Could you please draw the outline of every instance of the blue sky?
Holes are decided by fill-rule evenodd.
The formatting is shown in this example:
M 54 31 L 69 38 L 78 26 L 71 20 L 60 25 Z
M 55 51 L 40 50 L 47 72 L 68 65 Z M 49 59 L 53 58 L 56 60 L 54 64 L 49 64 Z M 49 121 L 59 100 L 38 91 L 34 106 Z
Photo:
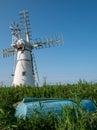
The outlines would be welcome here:
M 18 12 L 26 9 L 27 10 L 29 11 L 30 20 L 32 33 L 32 38 L 37 38 L 43 36 L 48 36 L 59 33 L 63 33 L 64 39 L 64 45 L 62 46 L 55 47 L 37 50 L 33 50 L 36 58 L 37 67 L 39 75 L 40 80 L 40 84 L 43 83 L 44 77 L 46 77 L 47 83 L 51 84 L 55 84 L 60 82 L 63 83 L 75 83 L 80 79 L 88 81 L 97 81 L 97 26 L 97 0 L 0 0 L 0 51 L 1 53 L 2 49 L 9 48 L 10 48 L 11 42 L 11 33 L 9 27 L 10 24 L 14 21 L 18 22 L 19 20 L 18 16 Z M 11 75 L 13 72 L 13 57 L 6 58 L 2 58 L 2 56 L 0 53 L 0 83 L 3 81 L 5 85 L 10 85 L 12 81 L 12 79 Z

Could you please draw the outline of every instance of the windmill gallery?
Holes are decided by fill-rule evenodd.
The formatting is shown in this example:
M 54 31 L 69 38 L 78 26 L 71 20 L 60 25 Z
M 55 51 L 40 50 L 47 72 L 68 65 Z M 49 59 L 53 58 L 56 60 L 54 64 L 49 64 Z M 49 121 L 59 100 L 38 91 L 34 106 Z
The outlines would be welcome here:
M 35 61 L 35 58 L 33 53 L 33 49 L 38 49 L 53 46 L 60 44 L 58 43 L 63 43 L 63 39 L 62 35 L 55 35 L 51 37 L 47 38 L 46 37 L 40 38 L 32 39 L 33 42 L 31 44 L 31 35 L 29 19 L 28 15 L 28 11 L 24 11 L 26 10 L 19 12 L 20 20 L 20 25 L 15 23 L 11 24 L 10 28 L 12 33 L 12 45 L 11 43 L 12 48 L 8 49 L 4 49 L 3 52 L 3 57 L 6 57 L 12 55 L 16 55 L 16 60 L 15 71 L 13 75 L 13 80 L 12 85 L 16 87 L 17 86 L 21 85 L 30 86 L 34 87 L 38 81 L 38 76 L 37 69 Z

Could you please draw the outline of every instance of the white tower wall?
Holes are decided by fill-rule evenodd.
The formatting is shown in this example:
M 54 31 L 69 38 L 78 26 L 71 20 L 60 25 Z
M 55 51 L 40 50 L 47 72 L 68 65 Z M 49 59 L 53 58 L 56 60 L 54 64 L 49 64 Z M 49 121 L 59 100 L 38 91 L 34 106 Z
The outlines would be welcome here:
M 34 77 L 32 69 L 33 65 L 32 67 L 32 56 L 30 51 L 28 50 L 23 50 L 25 51 L 19 50 L 18 49 L 17 56 L 17 62 L 15 70 L 14 78 L 13 81 L 13 85 L 16 86 L 23 85 L 27 86 L 31 86 L 34 87 L 35 85 Z

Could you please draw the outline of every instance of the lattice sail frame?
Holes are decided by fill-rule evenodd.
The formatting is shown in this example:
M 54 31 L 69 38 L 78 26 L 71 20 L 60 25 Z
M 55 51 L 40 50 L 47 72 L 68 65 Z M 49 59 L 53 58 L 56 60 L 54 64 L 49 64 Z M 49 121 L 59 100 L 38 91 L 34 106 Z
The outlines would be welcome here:
M 31 43 L 31 38 L 32 40 L 31 36 L 32 37 L 31 33 L 30 22 L 28 14 L 28 11 L 26 10 L 19 12 L 20 25 L 22 32 L 22 38 L 24 39 L 29 43 Z

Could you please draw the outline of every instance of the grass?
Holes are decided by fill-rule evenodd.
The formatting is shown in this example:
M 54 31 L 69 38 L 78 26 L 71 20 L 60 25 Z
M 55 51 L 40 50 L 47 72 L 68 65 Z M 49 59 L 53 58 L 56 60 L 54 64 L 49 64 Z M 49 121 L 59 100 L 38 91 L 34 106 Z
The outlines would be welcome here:
M 58 117 L 60 116 L 54 114 L 53 112 L 49 113 L 48 117 L 46 120 L 44 113 L 40 114 L 37 113 L 33 114 L 31 118 L 23 119 L 19 119 L 15 117 L 14 118 L 14 114 L 15 108 L 14 110 L 13 104 L 17 102 L 22 100 L 25 97 L 35 97 L 39 98 L 43 97 L 50 98 L 58 98 L 71 99 L 75 99 L 78 101 L 82 99 L 92 99 L 97 105 L 97 84 L 87 83 L 86 81 L 82 81 L 80 80 L 77 84 L 57 85 L 47 85 L 45 84 L 41 87 L 37 87 L 33 88 L 29 87 L 16 87 L 18 88 L 10 87 L 11 88 L 5 87 L 0 86 L 0 130 L 97 130 L 97 112 L 93 113 L 84 113 L 80 108 L 80 116 L 78 115 L 79 113 L 75 110 L 71 110 L 67 108 L 64 108 L 62 113 L 62 117 Z

